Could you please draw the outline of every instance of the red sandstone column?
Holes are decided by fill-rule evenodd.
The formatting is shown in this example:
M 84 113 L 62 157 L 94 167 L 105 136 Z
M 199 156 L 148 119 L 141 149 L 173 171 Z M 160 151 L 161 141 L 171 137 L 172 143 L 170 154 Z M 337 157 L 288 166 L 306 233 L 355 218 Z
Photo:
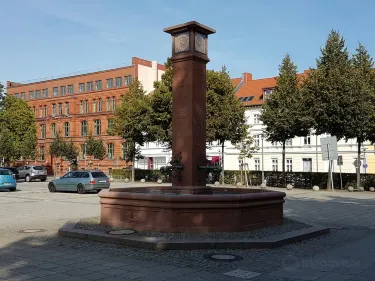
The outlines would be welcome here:
M 178 172 L 174 172 L 174 176 L 172 182 L 173 186 L 190 187 L 200 187 L 206 185 L 206 175 L 204 171 L 197 169 L 205 164 L 206 156 L 206 65 L 209 61 L 207 54 L 207 36 L 217 31 L 193 21 L 164 29 L 164 31 L 172 35 L 172 52 L 173 76 L 172 131 L 172 155 L 175 156 L 181 153 L 184 169 L 181 172 L 181 178 L 178 177 Z

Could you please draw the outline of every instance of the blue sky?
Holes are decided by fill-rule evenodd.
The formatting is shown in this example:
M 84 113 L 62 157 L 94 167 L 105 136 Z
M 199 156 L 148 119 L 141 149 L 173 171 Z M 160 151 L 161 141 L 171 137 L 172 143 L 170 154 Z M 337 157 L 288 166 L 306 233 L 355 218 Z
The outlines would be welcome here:
M 278 75 L 278 66 L 286 53 L 289 53 L 300 71 L 313 67 L 330 30 L 339 30 L 346 40 L 349 51 L 353 53 L 359 41 L 366 46 L 371 55 L 375 56 L 375 38 L 372 33 L 375 28 L 375 20 L 373 16 L 375 5 L 371 0 L 314 0 L 310 1 L 304 0 L 192 0 L 186 1 L 154 0 L 3 0 L 0 5 L 1 11 L 0 80 L 4 85 L 7 80 L 22 81 L 75 72 L 128 64 L 134 56 L 163 63 L 171 53 L 171 36 L 163 32 L 163 28 L 193 20 L 198 21 L 215 29 L 217 33 L 209 37 L 209 56 L 211 60 L 207 67 L 211 69 L 218 69 L 225 64 L 233 77 L 238 77 L 244 72 L 252 72 L 254 79 Z

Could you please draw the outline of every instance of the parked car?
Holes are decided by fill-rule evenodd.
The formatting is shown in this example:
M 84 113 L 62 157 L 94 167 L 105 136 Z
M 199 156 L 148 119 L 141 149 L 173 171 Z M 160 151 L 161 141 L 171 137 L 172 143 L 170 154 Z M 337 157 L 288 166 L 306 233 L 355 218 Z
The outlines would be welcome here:
M 0 167 L 2 169 L 6 169 L 11 170 L 16 180 L 20 179 L 19 178 L 19 172 L 17 168 L 15 167 Z
M 40 179 L 42 182 L 46 181 L 47 177 L 47 170 L 42 166 L 24 165 L 26 166 L 22 166 L 18 167 L 19 177 L 21 179 L 25 179 L 26 182 L 29 182 L 36 179 Z
M 63 191 L 77 191 L 80 195 L 90 191 L 94 191 L 99 192 L 103 189 L 108 189 L 110 186 L 110 180 L 108 176 L 103 172 L 99 170 L 81 170 L 69 172 L 63 176 L 57 179 L 49 181 L 48 188 L 50 192 Z
M 0 168 L 0 189 L 6 189 L 11 191 L 15 191 L 16 189 L 17 183 L 15 177 L 12 172 L 12 171 L 8 169 Z

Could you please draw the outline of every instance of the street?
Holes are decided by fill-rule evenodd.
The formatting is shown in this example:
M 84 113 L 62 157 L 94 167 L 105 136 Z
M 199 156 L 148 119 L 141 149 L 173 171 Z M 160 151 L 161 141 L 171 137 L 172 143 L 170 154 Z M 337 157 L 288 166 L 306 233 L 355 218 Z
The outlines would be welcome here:
M 2 215 L 0 221 L 0 280 L 49 280 L 53 281 L 64 280 L 144 280 L 166 280 L 181 281 L 186 280 L 239 281 L 245 279 L 229 273 L 235 270 L 241 270 L 253 276 L 252 280 L 261 281 L 276 280 L 280 281 L 299 280 L 375 280 L 375 246 L 369 242 L 375 239 L 374 221 L 371 217 L 375 210 L 375 194 L 367 192 L 363 193 L 335 192 L 315 192 L 308 190 L 286 190 L 287 196 L 284 211 L 286 217 L 318 223 L 331 227 L 331 234 L 304 242 L 270 250 L 229 250 L 225 251 L 244 257 L 242 261 L 229 263 L 207 261 L 202 256 L 210 250 L 154 252 L 102 243 L 57 237 L 56 232 L 67 220 L 100 216 L 99 198 L 97 194 L 57 193 L 49 193 L 46 182 L 37 182 L 26 183 L 19 180 L 17 192 L 0 192 L 0 211 Z M 113 188 L 132 185 L 119 182 L 113 182 Z M 21 233 L 28 229 L 31 233 Z

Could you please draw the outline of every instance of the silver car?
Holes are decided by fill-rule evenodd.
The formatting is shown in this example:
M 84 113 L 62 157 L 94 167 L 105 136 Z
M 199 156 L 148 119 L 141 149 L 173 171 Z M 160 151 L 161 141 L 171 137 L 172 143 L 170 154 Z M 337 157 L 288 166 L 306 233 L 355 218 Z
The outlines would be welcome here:
M 40 179 L 42 182 L 46 181 L 47 177 L 47 170 L 42 166 L 24 165 L 26 166 L 21 166 L 17 168 L 19 173 L 19 179 L 25 179 L 26 182 L 29 182 L 36 179 Z
M 69 172 L 63 176 L 57 179 L 50 181 L 48 185 L 49 192 L 64 191 L 77 191 L 80 195 L 90 191 L 100 192 L 103 189 L 108 189 L 110 186 L 110 181 L 108 176 L 104 172 L 97 170 L 81 170 Z

